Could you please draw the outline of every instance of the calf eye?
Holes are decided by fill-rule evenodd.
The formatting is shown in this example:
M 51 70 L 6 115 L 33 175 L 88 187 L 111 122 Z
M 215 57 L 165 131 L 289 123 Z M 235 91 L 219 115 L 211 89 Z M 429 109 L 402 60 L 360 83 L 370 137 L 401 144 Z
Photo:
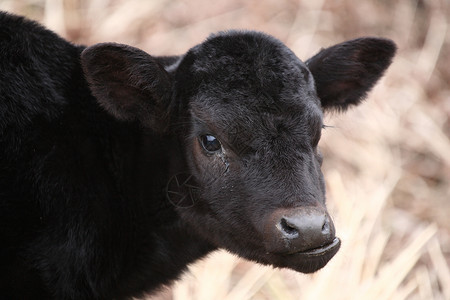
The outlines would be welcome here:
M 217 138 L 211 135 L 204 135 L 200 136 L 200 141 L 202 146 L 207 152 L 212 153 L 220 151 L 222 147 L 221 148 L 221 144 Z

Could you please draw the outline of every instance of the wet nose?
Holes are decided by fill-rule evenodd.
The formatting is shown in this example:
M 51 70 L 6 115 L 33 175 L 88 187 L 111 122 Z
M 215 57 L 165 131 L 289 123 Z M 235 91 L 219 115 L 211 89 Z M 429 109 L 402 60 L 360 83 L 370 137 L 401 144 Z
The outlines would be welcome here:
M 272 213 L 266 222 L 265 227 L 265 244 L 267 251 L 275 253 L 290 253 L 301 252 L 321 247 L 331 243 L 335 237 L 335 229 L 332 221 L 329 215 L 324 209 L 316 207 L 303 207 L 294 209 L 277 209 Z

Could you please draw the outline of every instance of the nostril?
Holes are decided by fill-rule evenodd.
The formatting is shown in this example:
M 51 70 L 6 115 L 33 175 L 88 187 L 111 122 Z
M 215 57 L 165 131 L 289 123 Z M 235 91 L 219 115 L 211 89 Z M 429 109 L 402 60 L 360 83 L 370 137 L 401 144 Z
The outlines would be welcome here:
M 297 227 L 286 219 L 287 218 L 282 218 L 279 224 L 280 224 L 280 230 L 289 238 L 295 238 L 299 236 L 299 232 Z
M 329 218 L 325 216 L 323 225 L 322 226 L 322 233 L 324 234 L 328 234 L 330 231 L 330 223 L 328 219 Z

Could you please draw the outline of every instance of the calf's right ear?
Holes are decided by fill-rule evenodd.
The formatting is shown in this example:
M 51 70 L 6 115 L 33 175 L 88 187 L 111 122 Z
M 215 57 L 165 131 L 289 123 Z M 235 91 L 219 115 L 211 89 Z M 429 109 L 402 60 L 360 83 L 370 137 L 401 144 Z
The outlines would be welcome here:
M 343 110 L 352 105 L 356 105 L 360 103 L 375 84 L 381 77 L 391 63 L 396 50 L 396 46 L 392 41 L 387 39 L 367 37 L 347 41 L 322 50 L 317 54 L 305 62 L 314 77 L 316 86 L 316 90 L 324 110 L 334 109 L 337 110 Z
M 142 50 L 126 45 L 111 43 L 103 43 L 86 48 L 81 55 L 81 62 L 85 76 L 89 84 L 92 93 L 103 108 L 117 119 L 130 121 L 138 120 L 146 127 L 159 131 L 164 131 L 168 122 L 168 109 L 171 93 L 172 84 L 170 76 L 154 58 Z

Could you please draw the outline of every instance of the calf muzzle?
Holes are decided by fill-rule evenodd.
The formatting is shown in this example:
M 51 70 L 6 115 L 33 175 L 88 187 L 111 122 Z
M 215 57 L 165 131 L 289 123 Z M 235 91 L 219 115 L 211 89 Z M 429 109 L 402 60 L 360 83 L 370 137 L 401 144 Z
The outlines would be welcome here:
M 335 244 L 340 244 L 339 239 L 335 238 L 335 229 L 332 220 L 326 211 L 319 207 L 298 207 L 300 208 L 286 209 L 283 208 L 277 209 L 268 216 L 264 225 L 264 238 L 266 251 L 270 253 L 283 254 L 291 254 L 303 252 L 320 255 L 322 248 L 326 253 L 326 249 Z

